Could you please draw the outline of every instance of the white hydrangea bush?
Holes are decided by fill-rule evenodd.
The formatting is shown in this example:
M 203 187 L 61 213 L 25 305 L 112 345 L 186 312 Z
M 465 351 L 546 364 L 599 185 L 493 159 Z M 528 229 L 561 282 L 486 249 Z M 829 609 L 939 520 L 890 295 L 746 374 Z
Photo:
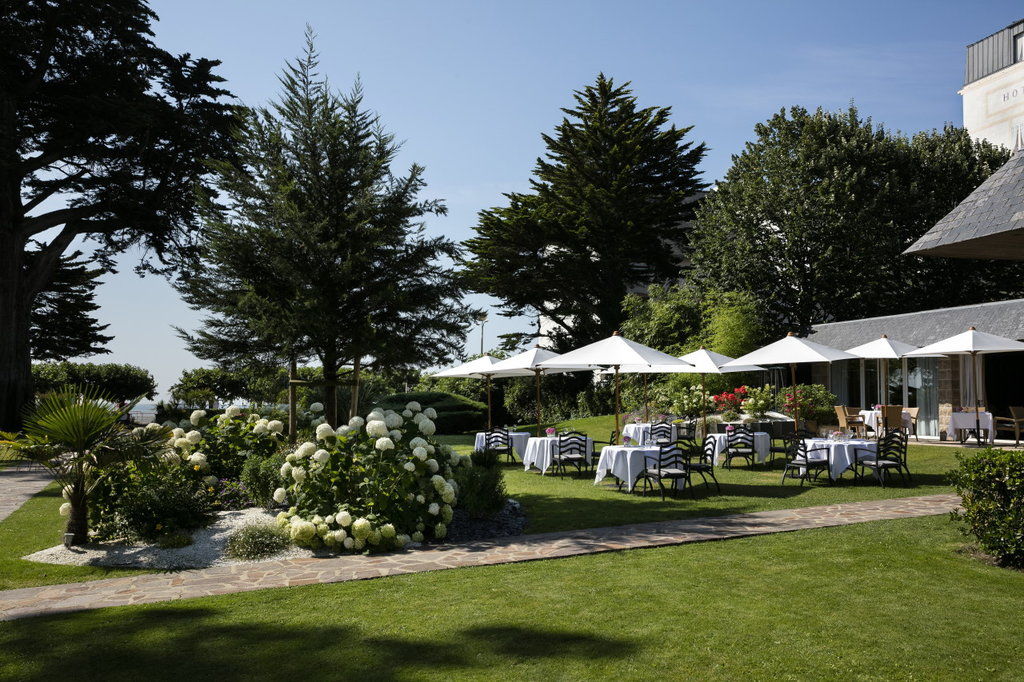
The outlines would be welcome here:
M 168 464 L 180 463 L 189 467 L 206 481 L 238 478 L 246 458 L 251 453 L 269 457 L 285 443 L 284 426 L 280 420 L 271 420 L 254 413 L 245 415 L 240 407 L 231 405 L 222 414 L 210 419 L 204 410 L 195 410 L 186 422 L 187 426 L 173 428 L 169 434 L 169 449 L 163 457 Z
M 401 548 L 410 543 L 445 537 L 459 492 L 453 475 L 456 468 L 472 466 L 470 458 L 453 453 L 449 447 L 434 442 L 435 424 L 418 403 L 410 402 L 402 412 L 374 408 L 366 418 L 356 417 L 334 431 L 318 427 L 314 442 L 301 443 L 287 458 L 281 469 L 282 487 L 274 492 L 274 500 L 290 508 L 277 514 L 278 525 L 287 529 L 293 542 L 301 546 L 344 552 L 388 551 Z

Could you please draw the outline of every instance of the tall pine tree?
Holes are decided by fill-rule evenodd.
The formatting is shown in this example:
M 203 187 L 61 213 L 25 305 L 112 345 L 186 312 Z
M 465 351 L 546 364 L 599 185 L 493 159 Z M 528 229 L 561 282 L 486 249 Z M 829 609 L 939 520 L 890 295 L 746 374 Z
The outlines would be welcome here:
M 547 151 L 535 164 L 531 193 L 507 193 L 508 205 L 480 211 L 476 236 L 465 243 L 473 257 L 465 263 L 465 272 L 473 289 L 500 298 L 502 315 L 538 315 L 551 323 L 550 335 L 556 348 L 583 344 L 612 333 L 623 319 L 622 299 L 632 289 L 677 278 L 687 231 L 686 222 L 693 217 L 693 197 L 705 188 L 697 171 L 707 146 L 685 140 L 692 127 L 678 128 L 670 123 L 671 111 L 669 107 L 640 107 L 627 84 L 618 85 L 601 73 L 594 83 L 574 93 L 575 107 L 563 109 L 565 116 L 552 135 L 542 135 Z
M 30 345 L 32 358 L 36 361 L 56 361 L 109 353 L 104 346 L 114 338 L 102 333 L 110 325 L 101 325 L 94 314 L 100 308 L 95 302 L 95 290 L 99 283 L 98 278 L 106 271 L 98 267 L 91 267 L 87 260 L 82 259 L 82 253 L 77 251 L 62 257 L 49 285 L 34 298 L 31 314 Z

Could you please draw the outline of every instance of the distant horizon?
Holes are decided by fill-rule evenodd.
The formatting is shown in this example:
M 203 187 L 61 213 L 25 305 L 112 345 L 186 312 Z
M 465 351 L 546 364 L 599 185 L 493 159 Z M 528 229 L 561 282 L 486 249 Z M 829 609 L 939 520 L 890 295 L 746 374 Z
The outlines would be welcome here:
M 446 199 L 450 214 L 427 221 L 428 234 L 445 234 L 460 242 L 471 236 L 477 211 L 503 203 L 502 193 L 527 190 L 535 158 L 544 152 L 540 134 L 552 131 L 575 90 L 586 86 L 602 71 L 619 82 L 629 81 L 642 106 L 671 106 L 676 126 L 694 126 L 688 138 L 711 147 L 702 167 L 704 182 L 718 182 L 753 133 L 753 125 L 792 105 L 841 109 L 852 101 L 863 113 L 890 130 L 909 133 L 962 124 L 960 96 L 966 46 L 1024 17 L 1020 4 L 1003 1 L 968 7 L 956 2 L 861 3 L 854 7 L 795 1 L 781 6 L 739 1 L 725 10 L 709 4 L 654 1 L 634 5 L 576 0 L 553 4 L 530 0 L 511 7 L 496 3 L 452 2 L 367 5 L 299 0 L 283 5 L 265 2 L 223 3 L 161 0 L 151 4 L 161 19 L 154 27 L 156 43 L 168 51 L 224 61 L 217 71 L 241 103 L 259 106 L 278 95 L 277 73 L 302 51 L 305 24 L 317 30 L 322 71 L 338 89 L 347 89 L 358 75 L 365 88 L 366 104 L 379 113 L 386 128 L 406 143 L 395 166 L 400 169 L 414 161 L 426 165 L 426 196 Z M 183 370 L 207 365 L 190 355 L 171 327 L 195 329 L 203 313 L 190 310 L 163 278 L 135 276 L 136 252 L 118 258 L 118 274 L 104 276 L 97 293 L 98 317 L 114 337 L 108 354 L 80 359 L 87 362 L 125 362 L 150 369 L 158 383 L 158 399 L 163 399 Z M 484 349 L 495 347 L 499 334 L 531 328 L 529 319 L 500 317 L 489 298 L 471 294 L 469 303 L 489 308 Z M 479 326 L 467 337 L 466 354 L 480 352 Z

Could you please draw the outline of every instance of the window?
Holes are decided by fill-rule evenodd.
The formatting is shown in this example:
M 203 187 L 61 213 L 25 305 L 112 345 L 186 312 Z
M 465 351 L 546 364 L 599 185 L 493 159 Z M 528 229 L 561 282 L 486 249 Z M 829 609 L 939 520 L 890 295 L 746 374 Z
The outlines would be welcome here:
M 1014 36 L 1013 40 L 1014 54 L 1014 63 L 1024 61 L 1024 33 L 1021 33 Z

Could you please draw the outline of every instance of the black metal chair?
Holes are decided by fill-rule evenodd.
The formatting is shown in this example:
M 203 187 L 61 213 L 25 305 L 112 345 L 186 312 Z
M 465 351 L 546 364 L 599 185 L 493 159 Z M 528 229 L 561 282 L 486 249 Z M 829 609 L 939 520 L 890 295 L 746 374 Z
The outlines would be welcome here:
M 901 482 L 909 482 L 911 477 L 907 462 L 908 434 L 901 428 L 894 428 L 887 431 L 877 442 L 877 450 L 873 451 L 863 447 L 854 449 L 854 465 L 855 471 L 861 479 L 865 476 L 865 470 L 869 470 L 884 488 L 888 472 L 893 471 L 899 474 Z
M 722 454 L 724 459 L 724 466 L 731 469 L 731 461 L 736 458 L 743 458 L 749 465 L 753 466 L 755 459 L 754 436 L 750 429 L 744 426 L 736 426 L 731 430 L 726 432 L 726 444 Z
M 776 455 L 782 455 L 784 460 L 790 448 L 786 438 L 796 433 L 795 422 L 789 421 L 770 421 L 766 430 L 769 434 L 770 440 L 769 454 L 766 463 L 769 468 L 773 468 Z
M 510 434 L 507 429 L 497 427 L 490 430 L 486 431 L 484 437 L 485 449 L 495 451 L 501 454 L 505 454 L 508 461 L 515 463 L 517 462 Z
M 697 434 L 697 423 L 694 419 L 689 421 L 683 421 L 675 424 L 676 427 L 677 439 L 681 441 L 685 440 L 692 441 L 696 440 Z
M 648 445 L 654 446 L 666 443 L 670 443 L 674 441 L 673 434 L 673 425 L 667 422 L 657 422 L 652 424 L 650 429 Z
M 642 495 L 646 495 L 648 488 L 654 490 L 654 481 L 659 485 L 662 500 L 665 500 L 665 488 L 664 481 L 668 480 L 672 483 L 673 497 L 677 496 L 678 489 L 677 484 L 678 480 L 683 480 L 683 488 L 690 487 L 692 496 L 693 491 L 687 459 L 681 447 L 677 444 L 669 444 L 660 445 L 658 456 L 648 456 L 644 468 L 637 479 L 643 481 Z
M 619 432 L 615 430 L 612 430 L 607 441 L 597 440 L 592 440 L 592 447 L 590 463 L 591 463 L 591 468 L 595 468 L 599 460 L 601 447 L 613 445 L 617 443 Z
M 556 451 L 552 456 L 552 465 L 560 476 L 565 474 L 567 464 L 574 466 L 579 474 L 589 465 L 591 451 L 588 448 L 587 436 L 579 432 L 569 431 L 558 436 Z
M 722 491 L 714 471 L 714 458 L 716 446 L 716 439 L 712 436 L 706 436 L 701 446 L 694 441 L 680 441 L 689 456 L 687 462 L 691 474 L 695 473 L 700 475 L 705 485 L 709 486 L 707 475 L 714 481 L 719 495 Z M 695 461 L 689 457 L 696 457 Z M 692 491 L 692 477 L 690 483 Z
M 826 473 L 829 483 L 832 483 L 830 472 L 831 452 L 829 448 L 808 448 L 805 439 L 805 433 L 798 432 L 787 436 L 786 440 L 788 448 L 786 455 L 787 459 L 782 475 L 781 483 L 785 483 L 787 475 L 792 478 L 799 478 L 801 487 L 805 481 L 816 481 L 822 472 Z M 814 456 L 813 453 L 824 453 L 824 456 Z M 795 471 L 795 475 L 791 474 L 791 470 Z

